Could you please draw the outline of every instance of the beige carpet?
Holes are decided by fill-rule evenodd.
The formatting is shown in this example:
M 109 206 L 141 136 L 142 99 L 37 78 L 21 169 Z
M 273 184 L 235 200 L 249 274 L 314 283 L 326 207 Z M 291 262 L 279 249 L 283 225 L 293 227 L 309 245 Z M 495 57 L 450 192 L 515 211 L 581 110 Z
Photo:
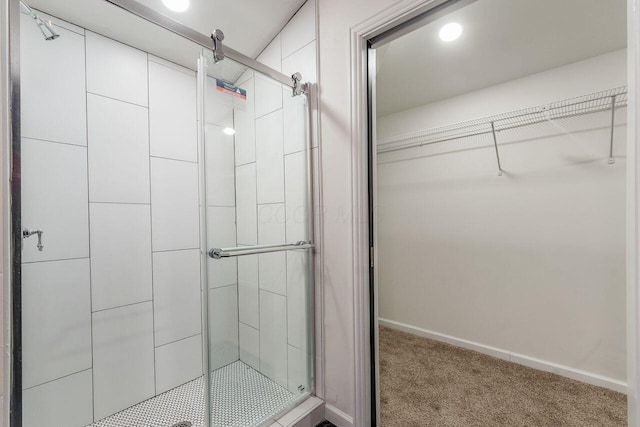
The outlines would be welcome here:
M 548 426 L 552 427 L 567 426 L 626 426 L 626 395 L 575 381 L 553 374 L 543 372 L 467 350 L 386 328 L 380 327 L 381 427 L 442 426 L 480 426 L 484 427 L 499 426 Z

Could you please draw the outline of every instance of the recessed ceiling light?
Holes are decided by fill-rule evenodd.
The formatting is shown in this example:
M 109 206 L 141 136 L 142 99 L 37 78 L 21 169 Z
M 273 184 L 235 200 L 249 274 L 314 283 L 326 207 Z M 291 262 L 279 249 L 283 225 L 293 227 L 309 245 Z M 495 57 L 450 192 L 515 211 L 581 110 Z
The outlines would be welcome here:
M 235 134 L 237 132 L 232 128 L 230 128 L 228 127 L 223 130 L 224 133 L 231 136 Z
M 446 42 L 450 42 L 458 39 L 461 35 L 463 31 L 463 27 L 458 23 L 448 23 L 441 28 L 439 32 L 440 39 Z
M 190 0 L 162 0 L 163 3 L 166 7 L 172 11 L 177 12 L 183 12 L 187 10 L 189 8 L 190 4 Z

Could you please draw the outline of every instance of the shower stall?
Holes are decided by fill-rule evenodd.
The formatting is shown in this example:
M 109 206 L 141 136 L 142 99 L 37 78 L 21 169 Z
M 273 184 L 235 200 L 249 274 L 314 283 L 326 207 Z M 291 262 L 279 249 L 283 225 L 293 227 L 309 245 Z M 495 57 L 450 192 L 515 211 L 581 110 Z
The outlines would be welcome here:
M 313 170 L 309 95 L 313 87 L 298 73 L 288 76 L 227 47 L 221 30 L 207 37 L 134 0 L 35 0 L 28 2 L 8 0 L 11 80 L 11 139 L 4 148 L 5 210 L 4 328 L 7 352 L 4 367 L 4 425 L 15 427 L 267 426 L 314 392 L 313 279 Z

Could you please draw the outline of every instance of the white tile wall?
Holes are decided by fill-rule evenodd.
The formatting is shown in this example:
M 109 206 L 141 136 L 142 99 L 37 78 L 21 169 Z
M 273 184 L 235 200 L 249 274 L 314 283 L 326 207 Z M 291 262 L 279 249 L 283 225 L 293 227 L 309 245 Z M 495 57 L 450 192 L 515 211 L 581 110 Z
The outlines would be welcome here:
M 150 132 L 150 152 L 152 156 L 196 162 L 197 158 L 197 115 L 196 80 L 195 75 L 192 71 L 175 66 L 170 67 L 149 60 L 149 110 Z
M 90 202 L 150 203 L 149 158 L 149 134 L 148 109 L 143 107 L 97 95 L 88 94 L 88 125 L 89 191 Z
M 312 41 L 289 56 L 284 58 L 282 61 L 283 72 L 288 75 L 291 75 L 297 72 L 301 72 L 304 82 L 317 83 L 316 52 L 316 42 Z
M 312 311 L 312 307 L 308 301 L 312 292 L 309 273 L 310 265 L 310 255 L 304 251 L 291 251 L 287 253 L 287 270 L 286 287 L 287 303 L 288 343 L 302 350 L 306 351 L 308 347 L 309 332 L 307 327 Z
M 132 205 L 101 203 L 90 203 L 91 251 L 91 273 L 92 305 L 93 311 L 97 311 L 152 300 L 151 222 L 149 205 Z
M 147 302 L 103 311 L 93 314 L 93 328 L 94 368 L 94 413 L 96 421 L 149 398 L 155 394 L 154 364 L 153 323 L 152 302 Z
M 223 248 L 236 246 L 236 239 L 235 208 L 231 207 L 209 207 L 207 210 L 208 222 L 207 227 L 208 237 L 207 241 L 211 247 Z M 238 283 L 237 270 L 237 258 L 233 257 L 231 258 L 215 260 L 215 259 L 208 258 L 209 287 L 212 288 Z
M 306 2 L 281 32 L 281 45 L 282 57 L 285 58 L 316 39 L 316 2 L 312 0 Z M 283 65 L 283 72 L 285 70 Z
M 237 286 L 233 285 L 209 290 L 209 312 L 210 360 L 210 369 L 214 370 L 231 363 L 239 359 L 239 338 L 238 305 Z
M 309 152 L 307 151 L 297 153 L 285 156 L 285 188 L 286 210 L 287 214 L 286 219 L 286 235 L 288 240 L 292 242 L 299 241 L 308 240 L 309 236 L 309 228 L 310 220 L 308 210 L 308 164 L 307 166 Z
M 254 163 L 236 167 L 236 181 L 237 225 L 237 241 L 239 245 L 257 245 L 257 211 L 256 166 Z
M 265 115 L 282 108 L 282 85 L 260 74 L 256 73 L 255 80 L 255 97 L 254 101 L 255 109 L 255 117 L 259 118 Z M 255 134 L 259 137 L 260 133 L 257 129 Z
M 208 124 L 206 126 L 206 143 L 205 150 L 207 178 L 207 206 L 235 206 L 235 180 L 234 137 L 228 135 L 223 132 L 224 127 Z
M 240 360 L 247 364 L 255 369 L 260 369 L 260 341 L 259 343 L 260 337 L 259 330 L 256 329 L 243 323 L 239 323 L 239 332 Z
M 288 387 L 287 378 L 287 351 L 286 306 L 286 297 L 262 290 L 260 292 L 260 371 L 265 375 L 278 383 L 284 387 Z
M 23 262 L 28 262 L 89 257 L 88 232 L 88 205 L 87 156 L 86 147 L 23 139 L 22 144 L 22 227 L 39 228 L 44 231 L 43 238 L 44 250 L 39 252 L 36 246 L 37 239 L 35 235 L 23 241 Z
M 94 33 L 86 31 L 86 48 L 87 88 L 88 92 L 105 96 L 143 106 L 148 106 L 147 54 L 141 51 Z
M 28 15 L 21 14 L 21 74 L 21 132 L 23 137 L 81 145 L 86 145 L 86 119 L 85 60 L 84 37 L 71 31 L 59 27 L 55 29 L 62 35 L 54 43 L 44 40 L 40 31 Z
M 156 348 L 155 352 L 156 374 L 156 393 L 159 394 L 181 385 L 201 376 L 202 372 L 202 335 L 197 335 L 192 337 Z
M 245 82 L 239 85 L 247 91 L 247 99 L 244 111 L 238 110 L 234 110 L 234 123 L 236 132 L 235 139 L 235 159 L 236 165 L 242 165 L 255 161 L 255 139 L 256 135 L 255 130 L 255 81 L 252 72 L 251 77 Z
M 254 78 L 255 101 L 254 114 L 256 118 L 255 143 L 256 177 L 237 168 L 238 243 L 243 244 L 250 236 L 243 226 L 245 214 L 249 225 L 254 207 L 257 211 L 258 244 L 283 243 L 308 239 L 307 184 L 308 127 L 307 100 L 302 97 L 292 97 L 290 91 L 259 75 Z M 250 360 L 251 337 L 259 336 L 260 366 L 262 372 L 297 393 L 299 384 L 307 387 L 308 365 L 308 324 L 309 310 L 307 306 L 311 283 L 308 274 L 308 254 L 300 252 L 260 255 L 258 262 L 259 301 L 256 308 L 255 291 L 252 279 L 254 265 L 247 260 L 238 265 L 240 316 L 240 336 L 241 358 Z M 315 0 L 306 3 L 281 33 L 281 39 L 276 40 L 258 59 L 272 66 L 279 62 L 286 75 L 301 71 L 304 81 L 317 82 Z M 236 137 L 236 164 L 254 161 L 250 154 L 244 157 L 239 144 L 247 143 Z M 251 313 L 259 313 L 259 328 L 252 328 L 254 319 Z M 251 199 L 251 183 L 257 186 L 256 202 Z M 241 133 L 238 117 L 248 121 L 246 116 L 236 114 L 237 131 Z
M 153 236 L 152 241 L 154 251 L 182 249 L 191 249 L 199 247 L 198 164 L 189 162 L 151 158 L 151 188 Z
M 93 419 L 92 380 L 91 369 L 61 379 L 57 381 L 50 382 L 24 391 L 23 396 L 23 427 L 83 427 L 92 423 Z
M 91 368 L 92 364 L 91 343 L 91 315 L 89 259 L 81 259 L 24 264 L 22 269 L 23 275 L 22 313 L 23 325 L 23 387 L 28 388 Z
M 285 226 L 286 212 L 284 204 L 270 204 L 266 205 L 258 205 L 258 242 L 260 245 L 271 244 L 284 244 L 288 242 L 285 233 Z M 282 295 L 286 295 L 286 252 L 277 252 L 259 255 L 259 281 L 260 289 L 268 290 Z
M 258 255 L 243 256 L 238 258 L 238 275 L 239 297 L 239 321 L 255 328 L 259 328 L 259 296 L 258 261 Z
M 281 43 L 281 38 L 278 34 L 273 40 L 263 51 L 258 57 L 258 61 L 259 61 L 268 66 L 281 72 L 281 60 L 282 56 Z
M 153 253 L 153 285 L 155 345 L 160 346 L 201 333 L 201 318 L 200 311 L 201 307 L 200 284 L 200 250 L 190 250 L 159 252 Z
M 308 149 L 308 131 L 307 133 L 308 119 L 306 101 L 304 97 L 292 97 L 290 91 L 286 87 L 283 91 L 283 125 L 286 130 L 284 133 L 284 154 L 288 154 L 302 151 Z
M 284 175 L 283 142 L 283 120 L 282 111 L 279 110 L 256 120 L 256 161 L 257 183 L 257 199 L 259 204 L 284 202 Z
M 288 373 L 288 389 L 293 393 L 299 393 L 301 385 L 305 391 L 308 391 L 309 386 L 307 378 L 307 357 L 305 353 L 297 348 L 290 345 L 288 347 L 288 357 L 287 361 Z

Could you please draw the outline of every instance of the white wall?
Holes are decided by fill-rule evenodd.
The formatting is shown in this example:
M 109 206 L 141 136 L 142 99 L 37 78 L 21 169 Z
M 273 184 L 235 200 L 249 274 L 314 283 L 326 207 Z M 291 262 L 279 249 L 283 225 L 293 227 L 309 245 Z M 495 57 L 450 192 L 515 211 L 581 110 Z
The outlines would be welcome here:
M 626 382 L 625 333 L 625 198 L 626 110 L 619 110 L 614 145 L 616 165 L 608 165 L 610 113 L 602 113 L 498 134 L 500 154 L 505 176 L 497 177 L 494 148 L 490 137 L 466 139 L 378 156 L 379 307 L 381 319 L 414 328 L 488 347 L 484 351 L 525 363 L 571 375 L 570 371 L 584 371 L 582 379 L 623 391 Z M 626 49 L 379 119 L 379 137 L 393 136 L 626 85 Z

